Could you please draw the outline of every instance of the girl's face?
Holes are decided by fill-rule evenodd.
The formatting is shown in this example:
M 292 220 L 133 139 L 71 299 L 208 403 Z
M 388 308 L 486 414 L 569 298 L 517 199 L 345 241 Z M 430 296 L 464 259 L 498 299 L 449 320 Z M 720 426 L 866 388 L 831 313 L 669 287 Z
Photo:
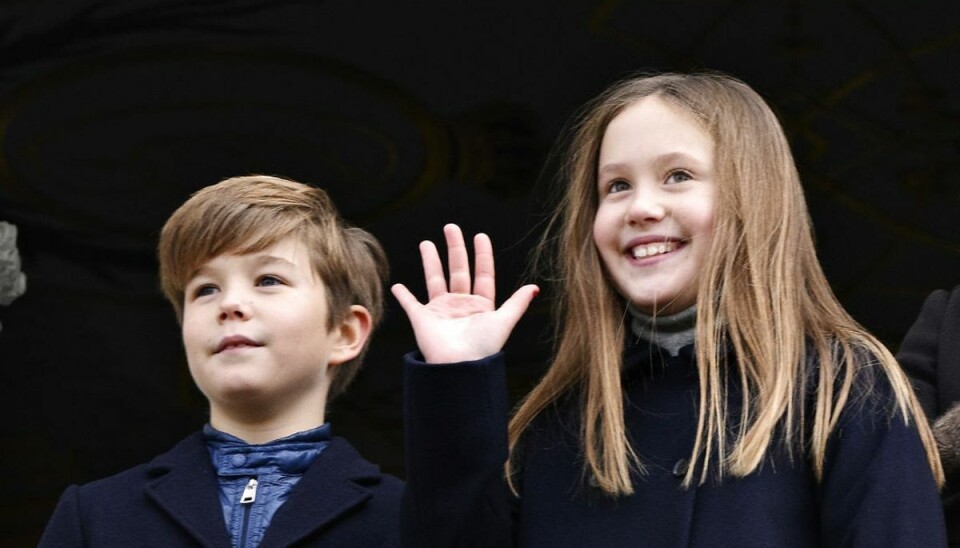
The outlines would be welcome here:
M 673 314 L 695 305 L 699 279 L 711 244 L 716 196 L 713 141 L 690 116 L 658 97 L 652 96 L 636 101 L 615 117 L 606 128 L 600 149 L 597 178 L 599 204 L 592 233 L 601 259 L 617 290 L 636 307 L 649 314 Z

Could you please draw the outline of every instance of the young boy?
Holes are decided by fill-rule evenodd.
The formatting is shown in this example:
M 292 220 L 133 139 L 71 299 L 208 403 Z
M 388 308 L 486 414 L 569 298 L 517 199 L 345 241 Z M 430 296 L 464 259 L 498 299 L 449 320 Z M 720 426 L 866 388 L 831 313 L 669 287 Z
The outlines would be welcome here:
M 161 285 L 180 320 L 187 359 L 193 379 L 210 403 L 210 423 L 149 463 L 96 482 L 66 489 L 39 545 L 44 546 L 234 546 L 397 546 L 401 482 L 363 459 L 343 438 L 332 438 L 324 416 L 325 403 L 343 391 L 358 371 L 372 330 L 381 318 L 388 263 L 379 244 L 368 232 L 346 225 L 323 190 L 268 175 L 231 178 L 197 192 L 172 215 L 162 230 L 159 247 Z

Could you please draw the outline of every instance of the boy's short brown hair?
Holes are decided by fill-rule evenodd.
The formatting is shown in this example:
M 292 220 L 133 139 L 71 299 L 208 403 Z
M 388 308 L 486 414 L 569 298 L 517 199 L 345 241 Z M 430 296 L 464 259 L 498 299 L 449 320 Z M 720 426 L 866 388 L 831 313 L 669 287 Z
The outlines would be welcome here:
M 178 319 L 182 321 L 186 284 L 205 262 L 224 253 L 246 254 L 262 250 L 291 235 L 296 237 L 307 247 L 313 269 L 326 286 L 329 312 L 328 328 L 332 329 L 353 304 L 364 306 L 371 315 L 372 327 L 376 327 L 383 315 L 383 289 L 388 277 L 388 264 L 382 247 L 371 234 L 344 221 L 325 191 L 308 185 L 274 176 L 252 175 L 230 178 L 198 191 L 173 213 L 162 229 L 158 249 L 161 288 L 175 309 Z M 330 370 L 332 378 L 328 401 L 344 391 L 358 372 L 370 341 L 370 337 L 357 357 Z

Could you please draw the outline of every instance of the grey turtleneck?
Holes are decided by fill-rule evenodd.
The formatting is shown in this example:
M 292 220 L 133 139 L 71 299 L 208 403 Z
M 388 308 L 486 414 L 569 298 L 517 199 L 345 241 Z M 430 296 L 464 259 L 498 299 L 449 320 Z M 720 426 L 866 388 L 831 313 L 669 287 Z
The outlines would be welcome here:
M 652 316 L 640 311 L 631 305 L 628 305 L 628 311 L 632 317 L 631 328 L 635 335 L 668 351 L 671 356 L 678 356 L 679 349 L 694 342 L 695 338 L 696 305 L 672 315 L 660 315 Z

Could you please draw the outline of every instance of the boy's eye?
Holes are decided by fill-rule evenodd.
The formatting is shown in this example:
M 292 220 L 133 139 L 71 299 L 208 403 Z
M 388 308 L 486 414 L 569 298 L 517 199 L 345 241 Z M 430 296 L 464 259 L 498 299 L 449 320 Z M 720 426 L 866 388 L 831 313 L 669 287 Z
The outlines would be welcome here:
M 279 278 L 275 276 L 271 275 L 262 275 L 257 280 L 257 286 L 269 286 L 282 285 L 284 282 Z
M 681 170 L 677 170 L 669 173 L 666 179 L 666 183 L 677 183 L 686 181 L 692 179 L 692 177 L 688 172 Z
M 216 287 L 209 284 L 198 286 L 194 291 L 193 294 L 195 298 L 211 295 L 216 291 Z

